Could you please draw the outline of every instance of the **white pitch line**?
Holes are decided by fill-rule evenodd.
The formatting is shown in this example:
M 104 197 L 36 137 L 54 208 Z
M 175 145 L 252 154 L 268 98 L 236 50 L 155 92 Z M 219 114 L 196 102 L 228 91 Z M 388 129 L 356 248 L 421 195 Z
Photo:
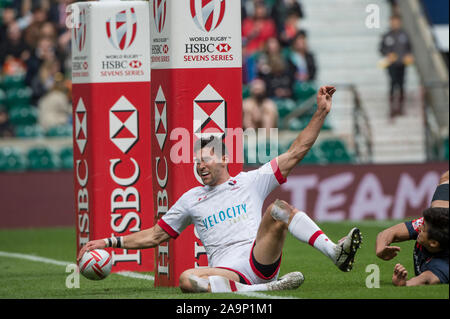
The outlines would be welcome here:
M 242 295 L 249 297 L 251 297 L 263 299 L 300 299 L 300 298 L 289 296 L 278 296 L 270 295 L 259 292 L 234 292 L 235 294 Z
M 12 253 L 0 251 L 0 257 L 6 257 L 15 258 L 44 263 L 56 265 L 61 266 L 66 266 L 72 263 L 46 258 L 37 256 L 18 253 Z
M 0 251 L 0 257 L 4 257 L 22 259 L 31 261 L 38 262 L 60 266 L 67 266 L 75 263 L 66 262 L 38 256 L 19 253 L 15 253 L 7 252 Z M 286 297 L 270 295 L 258 292 L 235 292 L 236 294 L 243 295 L 249 297 L 259 298 L 264 299 L 297 299 L 299 298 L 287 296 Z M 140 279 L 145 280 L 154 281 L 154 276 L 134 272 L 122 271 L 114 274 L 130 278 Z
M 155 280 L 155 277 L 151 275 L 136 273 L 137 272 L 121 271 L 123 272 L 119 272 L 115 273 L 115 274 L 131 278 L 146 280 L 153 281 Z

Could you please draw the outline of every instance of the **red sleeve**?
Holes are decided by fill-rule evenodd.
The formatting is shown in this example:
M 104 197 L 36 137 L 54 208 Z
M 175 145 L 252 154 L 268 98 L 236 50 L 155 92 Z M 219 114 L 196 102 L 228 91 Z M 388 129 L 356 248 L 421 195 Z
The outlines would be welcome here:
M 162 219 L 160 219 L 157 223 L 159 226 L 173 238 L 175 239 L 180 235 Z
M 271 164 L 272 169 L 277 180 L 280 185 L 284 184 L 287 180 L 282 174 L 278 165 L 276 158 L 270 162 Z

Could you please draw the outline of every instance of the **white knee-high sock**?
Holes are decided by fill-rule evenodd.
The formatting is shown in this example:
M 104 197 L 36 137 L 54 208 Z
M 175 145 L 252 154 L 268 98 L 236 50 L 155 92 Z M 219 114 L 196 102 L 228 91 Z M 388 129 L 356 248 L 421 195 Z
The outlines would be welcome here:
M 294 216 L 289 224 L 288 229 L 293 236 L 299 240 L 312 246 L 320 251 L 334 261 L 335 255 L 335 244 L 328 238 L 311 218 L 303 212 L 298 211 Z
M 233 281 L 221 276 L 211 276 L 208 277 L 211 290 L 212 293 L 237 292 L 235 291 L 268 291 L 268 284 L 262 284 L 248 285 Z

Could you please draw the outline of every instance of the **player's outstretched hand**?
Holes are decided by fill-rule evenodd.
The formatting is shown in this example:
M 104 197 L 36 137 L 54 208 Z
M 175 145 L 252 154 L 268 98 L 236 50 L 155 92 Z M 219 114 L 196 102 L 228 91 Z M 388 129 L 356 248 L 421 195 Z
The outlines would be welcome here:
M 85 252 L 90 251 L 96 249 L 102 249 L 106 248 L 106 244 L 104 240 L 100 239 L 102 240 L 94 240 L 87 243 L 81 248 L 77 257 L 77 262 L 79 262 L 84 254 Z
M 404 266 L 400 264 L 396 264 L 394 268 L 394 271 L 392 279 L 392 283 L 396 286 L 405 286 L 408 274 L 408 273 Z
M 319 90 L 317 96 L 317 102 L 318 110 L 327 114 L 330 112 L 332 103 L 332 97 L 335 92 L 336 92 L 336 88 L 332 86 L 321 86 Z
M 386 261 L 390 260 L 397 256 L 398 252 L 402 249 L 400 247 L 396 246 L 384 246 L 383 249 L 376 252 L 376 255 L 380 258 Z

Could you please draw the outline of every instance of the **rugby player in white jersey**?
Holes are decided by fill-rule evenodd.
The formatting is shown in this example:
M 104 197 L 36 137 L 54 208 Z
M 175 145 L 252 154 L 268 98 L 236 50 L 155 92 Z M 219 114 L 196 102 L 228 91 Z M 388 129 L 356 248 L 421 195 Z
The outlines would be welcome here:
M 346 272 L 351 270 L 356 252 L 360 245 L 361 237 L 359 229 L 354 228 L 337 244 L 333 243 L 307 215 L 283 201 L 278 200 L 271 204 L 263 215 L 262 210 L 264 201 L 271 191 L 284 182 L 293 168 L 301 161 L 316 141 L 327 115 L 331 109 L 333 93 L 337 90 L 329 85 L 319 88 L 317 96 L 317 109 L 308 126 L 300 133 L 287 152 L 280 155 L 260 168 L 231 177 L 228 171 L 228 157 L 224 144 L 217 138 L 203 139 L 197 142 L 194 148 L 197 171 L 205 186 L 196 187 L 184 193 L 162 218 L 151 228 L 119 238 L 113 237 L 88 242 L 79 252 L 78 259 L 88 250 L 109 247 L 118 247 L 128 249 L 142 249 L 156 247 L 161 243 L 177 237 L 190 223 L 194 225 L 205 248 L 208 259 L 208 267 L 188 269 L 182 273 L 179 279 L 180 288 L 184 292 L 212 292 L 255 291 L 293 289 L 297 288 L 303 283 L 304 277 L 301 272 L 290 273 L 278 279 L 284 242 L 288 231 L 298 240 L 309 244 L 317 249 L 330 259 L 341 270 Z

